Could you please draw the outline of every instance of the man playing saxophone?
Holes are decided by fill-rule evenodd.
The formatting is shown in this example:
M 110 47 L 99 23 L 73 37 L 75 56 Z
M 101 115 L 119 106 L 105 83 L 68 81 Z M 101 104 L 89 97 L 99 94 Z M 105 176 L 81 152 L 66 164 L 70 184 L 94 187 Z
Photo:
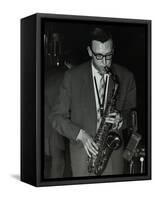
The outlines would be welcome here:
M 58 99 L 49 118 L 54 128 L 62 135 L 70 139 L 70 149 L 72 172 L 73 177 L 86 176 L 91 176 L 96 174 L 89 172 L 88 167 L 89 164 L 88 157 L 97 156 L 99 152 L 99 148 L 94 138 L 100 126 L 102 119 L 102 110 L 104 115 L 105 108 L 102 102 L 105 101 L 105 96 L 108 103 L 112 97 L 113 91 L 115 84 L 109 79 L 108 84 L 108 88 L 106 91 L 107 77 L 107 68 L 117 77 L 119 84 L 119 90 L 117 96 L 117 100 L 115 103 L 116 108 L 111 110 L 110 112 L 106 112 L 106 116 L 104 116 L 104 123 L 111 124 L 112 129 L 117 131 L 122 143 L 118 149 L 112 152 L 105 169 L 101 175 L 106 175 L 123 174 L 123 159 L 122 155 L 123 147 L 123 143 L 121 131 L 126 127 L 126 121 L 129 110 L 136 106 L 136 88 L 134 78 L 132 73 L 124 67 L 113 63 L 112 60 L 114 53 L 114 48 L 112 36 L 109 32 L 104 29 L 96 27 L 91 31 L 89 44 L 87 48 L 89 55 L 91 59 L 87 62 L 82 64 L 76 68 L 70 70 L 66 72 L 62 86 L 59 95 Z

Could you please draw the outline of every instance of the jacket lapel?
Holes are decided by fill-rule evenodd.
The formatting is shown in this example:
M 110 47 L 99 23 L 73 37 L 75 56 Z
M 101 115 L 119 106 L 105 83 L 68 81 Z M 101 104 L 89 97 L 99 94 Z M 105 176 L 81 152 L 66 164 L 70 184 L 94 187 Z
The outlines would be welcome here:
M 93 81 L 91 65 L 91 62 L 88 62 L 83 75 L 84 79 L 83 86 L 83 93 L 85 101 L 84 106 L 85 112 L 86 110 L 87 120 L 89 124 L 88 127 L 90 134 L 94 136 L 96 132 L 97 118 L 96 106 L 95 97 Z

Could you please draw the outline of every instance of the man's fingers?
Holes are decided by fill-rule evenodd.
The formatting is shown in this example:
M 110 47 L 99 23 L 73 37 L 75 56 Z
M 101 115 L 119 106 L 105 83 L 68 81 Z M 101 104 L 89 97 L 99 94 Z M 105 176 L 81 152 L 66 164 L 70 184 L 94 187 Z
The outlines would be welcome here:
M 109 113 L 108 116 L 113 117 L 114 117 L 119 114 L 117 113 Z
M 110 116 L 109 118 L 109 116 L 105 118 L 105 121 L 108 123 L 119 123 L 119 122 L 123 120 L 121 118 L 116 116 L 114 117 Z
M 109 123 L 113 123 L 111 124 L 115 123 L 115 118 L 111 118 L 107 117 L 105 120 L 105 122 Z
M 91 155 L 88 150 L 86 146 L 84 146 L 85 149 L 88 156 L 91 157 Z
M 97 145 L 93 140 L 92 145 L 96 148 L 94 149 L 98 150 L 98 146 Z
M 98 152 L 92 144 L 89 144 L 89 149 L 92 151 L 90 152 L 94 152 L 92 153 L 96 155 Z
M 84 147 L 88 156 L 91 157 L 92 155 L 96 156 L 96 154 L 88 145 Z
M 97 151 L 93 146 L 91 143 L 88 143 L 87 145 L 88 151 L 92 153 L 93 155 L 97 155 L 98 152 Z
M 121 128 L 123 124 L 123 120 L 121 120 L 118 124 L 118 129 L 120 129 Z
M 86 152 L 89 157 L 91 157 L 91 155 L 92 155 L 96 156 L 98 152 L 98 150 L 97 152 L 98 147 L 94 141 L 93 141 L 92 137 L 85 133 L 84 133 L 81 141 L 82 141 L 83 144 Z
M 92 145 L 92 148 L 95 148 L 96 152 L 98 150 L 98 146 L 97 145 L 91 137 L 88 141 L 88 143 L 91 147 Z

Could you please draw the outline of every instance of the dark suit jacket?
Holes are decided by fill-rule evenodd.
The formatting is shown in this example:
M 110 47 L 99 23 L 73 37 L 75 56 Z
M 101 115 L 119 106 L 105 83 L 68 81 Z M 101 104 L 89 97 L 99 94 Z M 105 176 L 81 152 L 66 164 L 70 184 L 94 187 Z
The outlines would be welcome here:
M 81 143 L 75 141 L 80 129 L 83 129 L 92 136 L 94 136 L 96 132 L 97 117 L 94 90 L 92 72 L 90 62 L 87 62 L 77 67 L 72 70 L 67 71 L 64 77 L 64 80 L 60 90 L 59 96 L 50 116 L 50 120 L 52 124 L 53 128 L 55 128 L 60 134 L 65 136 L 69 138 L 71 142 L 71 147 L 70 145 L 72 167 L 73 171 L 73 175 L 82 176 L 86 174 L 86 172 L 79 171 L 82 165 L 76 163 L 81 163 L 82 156 L 85 154 L 82 163 L 86 162 L 87 157 L 85 153 L 84 149 Z M 117 109 L 121 111 L 125 117 L 126 111 L 136 106 L 136 90 L 134 78 L 132 73 L 125 68 L 115 64 L 114 63 L 111 67 L 112 70 L 118 77 L 120 85 L 117 103 Z M 114 163 L 118 163 L 117 161 Z

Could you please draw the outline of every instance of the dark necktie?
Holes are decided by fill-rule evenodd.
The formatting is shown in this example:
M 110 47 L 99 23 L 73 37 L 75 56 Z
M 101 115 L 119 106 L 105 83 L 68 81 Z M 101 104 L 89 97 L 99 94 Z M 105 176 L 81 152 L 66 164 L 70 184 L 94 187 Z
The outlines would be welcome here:
M 103 74 L 100 80 L 99 87 L 99 91 L 98 89 L 99 93 L 100 103 L 102 104 L 103 99 L 104 87 L 104 77 Z M 99 107 L 97 111 L 97 128 L 98 130 L 102 117 L 101 119 L 100 106 L 102 105 L 99 105 Z

